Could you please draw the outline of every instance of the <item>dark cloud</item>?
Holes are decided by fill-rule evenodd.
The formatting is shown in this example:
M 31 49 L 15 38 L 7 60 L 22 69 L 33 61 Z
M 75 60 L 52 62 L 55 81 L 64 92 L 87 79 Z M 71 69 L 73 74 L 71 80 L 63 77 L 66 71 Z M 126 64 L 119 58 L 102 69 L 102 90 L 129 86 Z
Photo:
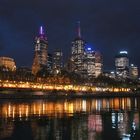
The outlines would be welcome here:
M 15 58 L 18 65 L 24 65 L 31 66 L 33 58 L 34 40 L 35 37 L 38 33 L 38 29 L 40 25 L 44 26 L 46 31 L 49 43 L 49 51 L 51 52 L 57 48 L 61 48 L 67 56 L 69 54 L 71 45 L 71 41 L 75 38 L 76 34 L 76 21 L 79 20 L 81 21 L 82 33 L 83 38 L 97 50 L 101 51 L 103 55 L 105 68 L 108 69 L 113 68 L 114 62 L 114 57 L 117 52 L 123 49 L 128 50 L 130 57 L 131 61 L 135 63 L 140 66 L 139 58 L 140 44 L 140 4 L 139 0 L 126 0 L 128 1 L 122 0 L 67 0 L 25 0 L 21 1 L 17 0 L 1 0 L 0 3 L 0 55 L 8 55 Z

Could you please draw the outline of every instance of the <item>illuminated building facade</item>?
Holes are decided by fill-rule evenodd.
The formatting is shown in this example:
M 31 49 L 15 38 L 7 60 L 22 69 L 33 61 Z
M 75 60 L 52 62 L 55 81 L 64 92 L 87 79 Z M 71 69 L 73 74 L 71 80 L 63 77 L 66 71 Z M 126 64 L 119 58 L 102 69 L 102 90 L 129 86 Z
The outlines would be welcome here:
M 16 65 L 14 59 L 9 57 L 0 57 L 0 67 L 1 67 L 6 70 L 13 71 L 17 70 L 16 69 Z
M 120 78 L 125 79 L 129 77 L 129 60 L 127 51 L 120 51 L 118 55 L 115 57 L 115 61 L 116 73 L 117 78 L 119 78 L 122 79 Z
M 133 64 L 130 65 L 129 73 L 130 75 L 130 79 L 135 79 L 133 80 L 138 79 L 138 67 Z
M 87 76 L 90 78 L 94 78 L 95 76 L 95 51 L 94 51 L 89 47 L 88 47 L 84 50 L 86 50 L 86 59 L 85 68 L 87 71 Z
M 52 71 L 53 63 L 53 58 L 52 54 L 48 53 L 47 68 L 49 73 L 53 72 Z
M 74 63 L 71 58 L 72 57 L 70 57 L 67 62 L 65 66 L 65 70 L 69 72 L 73 72 L 74 70 Z
M 62 61 L 63 55 L 62 51 L 54 51 L 53 56 L 53 74 L 57 74 L 61 73 L 62 68 L 63 66 L 63 62 Z
M 112 79 L 115 79 L 116 75 L 115 76 L 115 71 L 104 71 L 102 74 L 103 76 L 108 77 Z
M 48 53 L 47 55 L 48 43 L 47 38 L 44 33 L 43 28 L 42 26 L 40 27 L 39 36 L 35 38 L 35 50 L 33 63 L 32 68 L 32 72 L 35 76 L 42 68 L 47 67 L 47 63 Z
M 94 78 L 98 77 L 102 72 L 102 57 L 100 53 L 92 50 L 92 48 L 87 46 L 86 43 L 81 37 L 80 24 L 77 25 L 79 25 L 78 28 L 78 36 L 72 43 L 72 50 L 71 55 L 70 66 L 72 70 L 70 71 L 74 71 L 74 72 L 79 74 L 83 77 Z
M 103 61 L 102 56 L 100 52 L 96 51 L 95 54 L 95 77 L 97 77 L 101 74 L 102 74 Z
M 72 42 L 71 57 L 72 67 L 72 71 L 74 71 L 76 73 L 81 74 L 79 75 L 84 76 L 86 73 L 85 66 L 84 68 L 85 53 L 85 44 L 86 44 L 85 42 L 81 37 L 80 23 L 78 23 L 78 37 L 73 41 Z

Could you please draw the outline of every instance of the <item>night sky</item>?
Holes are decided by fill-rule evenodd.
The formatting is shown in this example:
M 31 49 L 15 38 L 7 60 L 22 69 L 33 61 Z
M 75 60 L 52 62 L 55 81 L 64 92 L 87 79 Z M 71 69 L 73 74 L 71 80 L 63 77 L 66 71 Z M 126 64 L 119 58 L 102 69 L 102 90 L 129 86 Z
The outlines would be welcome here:
M 0 56 L 8 56 L 14 58 L 18 66 L 27 66 L 31 67 L 33 59 L 34 47 L 34 39 L 38 34 L 39 26 L 44 26 L 48 40 L 49 45 L 48 49 L 49 53 L 58 48 L 62 49 L 65 55 L 65 59 L 67 58 L 70 52 L 71 46 L 71 42 L 76 36 L 76 22 L 81 20 L 81 25 L 82 35 L 83 39 L 95 50 L 99 50 L 103 54 L 104 68 L 107 69 L 114 69 L 114 57 L 119 50 L 124 50 L 128 51 L 130 57 L 130 61 L 140 67 L 139 53 L 140 53 L 140 0 L 0 0 Z

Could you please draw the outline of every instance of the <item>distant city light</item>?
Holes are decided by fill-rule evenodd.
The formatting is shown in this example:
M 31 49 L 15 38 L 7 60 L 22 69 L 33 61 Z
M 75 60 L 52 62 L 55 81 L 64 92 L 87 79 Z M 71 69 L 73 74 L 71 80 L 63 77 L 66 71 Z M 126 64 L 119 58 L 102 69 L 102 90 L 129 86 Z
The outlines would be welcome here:
M 88 51 L 92 50 L 89 46 L 87 49 Z
M 120 51 L 120 54 L 128 54 L 128 52 L 126 51 Z
M 88 45 L 87 43 L 85 47 L 86 51 L 95 51 L 92 49 L 94 49 L 92 44 L 88 43 Z
M 114 74 L 116 72 L 112 71 L 111 70 L 111 74 Z

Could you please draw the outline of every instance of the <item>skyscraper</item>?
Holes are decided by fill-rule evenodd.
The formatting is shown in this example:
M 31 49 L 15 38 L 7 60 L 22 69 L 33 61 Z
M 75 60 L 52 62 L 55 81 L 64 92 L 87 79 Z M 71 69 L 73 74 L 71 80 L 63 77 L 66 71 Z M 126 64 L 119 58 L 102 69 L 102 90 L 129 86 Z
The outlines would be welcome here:
M 95 53 L 95 77 L 98 77 L 102 72 L 103 63 L 103 59 L 101 53 L 97 51 Z
M 81 35 L 80 22 L 78 22 L 78 28 L 77 32 L 78 34 L 76 38 L 72 41 L 71 57 L 72 64 L 73 62 L 72 71 L 74 71 L 76 73 L 81 74 L 79 75 L 84 76 L 86 72 L 84 68 L 85 51 L 85 44 L 86 44 L 84 40 L 82 39 Z
M 102 61 L 102 57 L 101 53 L 97 51 L 93 51 L 92 48 L 88 47 L 86 48 L 85 49 L 85 55 L 86 53 L 85 57 L 85 61 L 84 65 L 86 70 L 87 70 L 87 74 L 88 78 L 97 78 L 102 72 L 102 64 L 103 66 Z
M 62 62 L 62 58 L 63 56 L 62 51 L 58 50 L 59 51 L 54 51 L 53 56 L 53 72 L 55 75 L 61 73 L 62 67 L 63 66 Z
M 47 64 L 47 69 L 49 73 L 52 73 L 53 62 L 53 58 L 52 54 L 48 53 Z
M 118 55 L 115 57 L 115 61 L 116 73 L 117 78 L 124 79 L 128 78 L 129 76 L 129 63 L 128 52 L 126 51 L 120 51 Z
M 138 67 L 133 64 L 131 64 L 129 69 L 130 79 L 136 80 L 137 78 L 138 80 Z
M 78 35 L 76 39 L 72 42 L 72 47 L 71 58 L 70 63 L 71 71 L 75 71 L 74 72 L 79 74 L 83 77 L 88 78 L 95 78 L 99 76 L 102 72 L 102 57 L 100 53 L 92 50 L 92 48 L 86 45 L 86 42 L 82 39 L 81 35 L 80 22 L 78 22 L 78 29 L 77 31 Z
M 32 68 L 32 72 L 35 76 L 42 68 L 47 68 L 47 61 L 48 53 L 47 55 L 48 44 L 47 37 L 46 37 L 42 26 L 41 25 L 39 32 L 39 36 L 35 38 L 35 47 L 34 58 Z
M 93 51 L 91 47 L 87 47 L 85 50 L 86 54 L 85 64 L 84 62 L 85 69 L 87 69 L 87 76 L 90 78 L 94 78 L 95 76 L 95 51 Z

